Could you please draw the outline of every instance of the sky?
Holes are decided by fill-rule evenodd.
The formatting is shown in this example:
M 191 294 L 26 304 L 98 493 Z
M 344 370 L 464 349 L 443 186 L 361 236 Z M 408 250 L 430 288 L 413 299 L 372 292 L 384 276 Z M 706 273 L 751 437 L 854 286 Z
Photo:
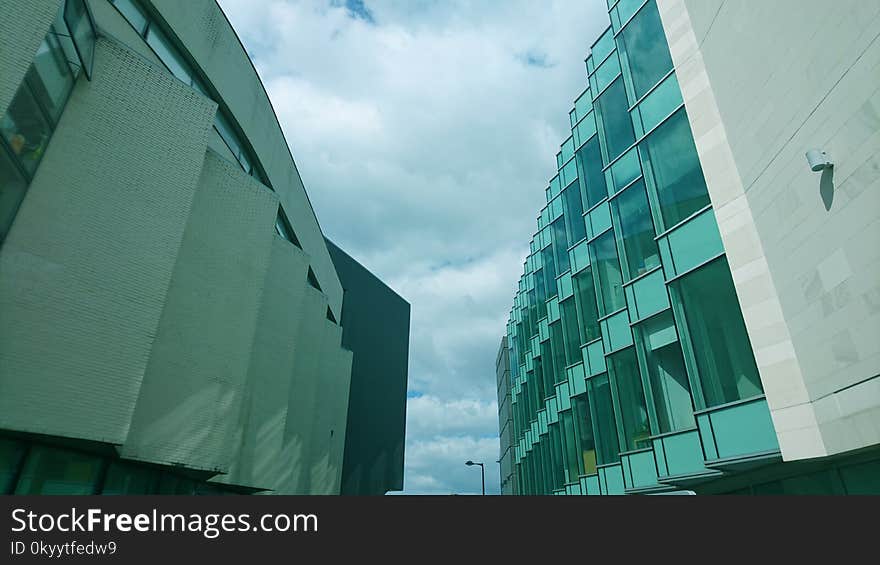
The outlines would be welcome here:
M 586 83 L 584 61 L 590 45 L 609 23 L 604 0 L 219 0 L 253 60 L 276 111 L 324 233 L 412 304 L 404 494 L 479 494 L 480 469 L 463 465 L 467 459 L 485 462 L 487 495 L 499 493 L 499 447 L 495 361 L 538 212 L 545 203 L 544 190 L 555 171 L 555 153 L 570 131 L 567 114 Z

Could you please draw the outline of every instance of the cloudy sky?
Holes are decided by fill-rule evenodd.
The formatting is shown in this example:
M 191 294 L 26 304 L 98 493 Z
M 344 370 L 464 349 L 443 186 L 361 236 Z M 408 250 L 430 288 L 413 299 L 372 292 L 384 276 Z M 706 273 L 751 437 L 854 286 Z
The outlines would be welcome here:
M 591 43 L 608 24 L 604 0 L 221 0 L 221 5 L 250 53 L 276 110 L 324 232 L 410 302 L 412 310 L 405 481 L 406 494 L 479 493 L 479 470 L 462 465 L 467 458 L 486 462 L 488 494 L 499 491 L 499 451 L 495 371 L 496 354 L 548 180 L 555 174 L 555 152 L 568 133 L 568 111 L 586 83 L 583 60 Z

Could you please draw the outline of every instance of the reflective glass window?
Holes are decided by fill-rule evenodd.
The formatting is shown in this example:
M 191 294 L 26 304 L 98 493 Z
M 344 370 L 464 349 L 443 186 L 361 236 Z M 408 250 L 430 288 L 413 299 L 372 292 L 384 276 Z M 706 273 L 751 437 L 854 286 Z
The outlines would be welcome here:
M 74 83 L 74 79 L 57 38 L 49 33 L 41 44 L 27 76 L 27 80 L 36 98 L 48 115 L 51 121 L 57 123 Z
M 655 130 L 639 145 L 645 175 L 651 179 L 660 205 L 660 212 L 665 230 L 673 226 L 710 203 L 704 178 L 685 110 L 682 108 Z
M 603 317 L 625 306 L 625 299 L 622 284 L 622 276 L 615 243 L 613 230 L 609 230 L 590 244 L 591 252 L 591 262 L 596 281 L 599 310 Z
M 667 311 L 644 322 L 635 327 L 636 342 L 646 367 L 660 434 L 692 428 L 696 425 L 693 413 L 693 406 L 689 382 L 681 349 L 671 313 Z
M 615 216 L 615 231 L 622 242 L 621 249 L 623 253 L 622 263 L 626 267 L 627 281 L 634 278 L 661 264 L 660 263 L 659 251 L 655 239 L 655 232 L 644 183 L 641 179 L 611 201 L 612 211 Z
M 141 35 L 145 32 L 148 20 L 141 7 L 133 0 L 113 0 L 113 4 L 135 29 Z
M 583 207 L 581 197 L 580 188 L 578 183 L 572 183 L 563 191 L 563 195 L 565 206 L 565 213 L 566 223 L 568 230 L 568 242 L 573 243 L 578 242 L 586 237 L 586 230 L 583 215 Z
M 625 58 L 628 63 L 634 89 L 635 99 L 640 98 L 664 76 L 673 66 L 661 20 L 655 2 L 651 1 L 639 11 L 618 36 L 618 43 L 621 53 L 625 53 Z
M 567 236 L 565 223 L 562 217 L 551 223 L 552 238 L 554 243 L 557 271 L 561 273 L 570 269 L 570 261 L 568 253 L 569 242 Z
M 607 190 L 598 138 L 596 135 L 577 152 L 578 172 L 583 199 L 586 204 L 584 209 L 591 209 L 607 196 Z
M 192 77 L 188 65 L 166 35 L 155 26 L 151 26 L 147 33 L 146 42 L 154 51 L 159 58 L 168 68 L 173 75 L 188 85 L 191 85 Z
M 630 347 L 608 357 L 609 373 L 613 379 L 616 388 L 621 418 L 621 429 L 623 437 L 622 450 L 627 451 L 651 446 L 651 431 L 645 398 L 635 350 Z
M 7 142 L 9 147 L 27 172 L 32 175 L 44 153 L 52 131 L 50 125 L 36 101 L 26 83 L 18 89 L 5 114 L 0 119 L 0 132 Z
M 594 435 L 596 441 L 597 464 L 602 465 L 619 461 L 619 452 L 616 422 L 614 416 L 613 404 L 609 379 L 607 373 L 595 377 L 588 380 L 589 401 L 593 410 L 592 415 Z
M 572 409 L 579 448 L 579 456 L 581 463 L 581 474 L 592 474 L 596 473 L 597 458 L 595 441 L 593 435 L 592 423 L 588 398 L 587 394 L 582 394 L 572 398 Z
M 576 362 L 581 359 L 580 346 L 582 343 L 578 322 L 575 299 L 570 298 L 559 305 L 562 311 L 562 320 L 565 337 L 566 355 L 569 365 Z
M 722 257 L 675 281 L 672 285 L 680 303 L 691 344 L 690 353 L 695 360 L 706 408 L 760 395 L 763 391 L 755 360 L 746 330 L 726 259 Z
M 94 56 L 95 32 L 84 0 L 66 0 L 64 12 L 64 19 L 70 32 L 72 39 L 87 76 L 91 77 L 92 66 Z
M 82 453 L 34 445 L 29 452 L 14 494 L 73 495 L 94 494 L 103 462 L 100 458 Z
M 600 139 L 604 142 L 605 158 L 605 164 L 610 163 L 635 142 L 633 126 L 628 109 L 628 103 L 622 78 L 618 78 L 595 102 L 596 112 L 599 122 Z
M 600 337 L 595 289 L 593 280 L 592 267 L 588 267 L 573 277 L 573 283 L 578 310 L 578 317 L 581 328 L 581 333 L 584 343 L 592 341 Z

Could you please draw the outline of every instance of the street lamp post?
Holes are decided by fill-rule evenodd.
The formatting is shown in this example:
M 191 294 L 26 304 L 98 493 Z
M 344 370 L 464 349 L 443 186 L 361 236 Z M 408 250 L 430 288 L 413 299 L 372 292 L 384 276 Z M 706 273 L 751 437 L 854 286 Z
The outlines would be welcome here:
M 465 466 L 472 466 L 476 465 L 480 466 L 481 470 L 482 495 L 485 495 L 485 476 L 484 463 L 476 462 L 469 460 L 465 462 Z

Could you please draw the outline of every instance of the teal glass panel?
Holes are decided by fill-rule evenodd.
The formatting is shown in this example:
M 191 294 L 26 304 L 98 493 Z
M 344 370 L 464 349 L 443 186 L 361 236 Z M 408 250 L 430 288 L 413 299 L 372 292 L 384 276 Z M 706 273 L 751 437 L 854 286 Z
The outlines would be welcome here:
M 133 0 L 114 0 L 112 2 L 129 23 L 134 27 L 137 32 L 141 35 L 145 32 L 148 21 L 146 14 L 143 11 Z
M 548 247 L 541 250 L 541 259 L 544 266 L 543 269 L 546 288 L 550 297 L 555 296 L 557 292 L 555 281 L 557 276 L 556 263 L 552 249 L 553 248 Z
M 64 11 L 64 20 L 68 29 L 76 51 L 87 77 L 91 78 L 96 38 L 95 31 L 84 0 L 66 0 Z
M 561 151 L 556 154 L 557 168 L 558 170 L 561 169 L 564 162 L 562 153 Z M 551 189 L 551 193 L 552 195 L 552 191 Z
M 709 414 L 715 437 L 719 458 L 723 459 L 775 451 L 779 449 L 777 439 L 767 403 L 763 398 L 755 401 L 719 409 Z
M 578 318 L 581 329 L 581 334 L 584 342 L 590 342 L 600 337 L 595 289 L 592 274 L 592 267 L 588 268 L 575 275 L 572 279 L 578 311 Z
M 562 316 L 562 320 L 567 359 L 569 364 L 577 362 L 581 360 L 580 348 L 582 341 L 578 325 L 578 321 L 575 302 L 574 298 L 570 298 L 561 303 Z
M 597 463 L 601 465 L 611 463 L 619 460 L 619 452 L 616 421 L 615 420 L 610 384 L 607 374 L 603 374 L 588 380 L 588 387 L 589 401 L 592 408 L 592 417 L 594 437 L 596 442 Z
M 565 223 L 563 218 L 559 218 L 550 225 L 555 251 L 556 267 L 558 272 L 563 272 L 570 269 L 569 258 L 568 253 L 569 243 L 566 231 Z
M 7 494 L 13 491 L 15 485 L 13 484 L 18 474 L 19 468 L 25 453 L 27 447 L 23 443 L 3 438 L 0 438 L 0 495 Z
M 6 151 L 0 146 L 0 243 L 5 239 L 27 190 L 27 182 L 8 156 Z
M 630 348 L 608 356 L 609 373 L 613 380 L 617 393 L 621 418 L 622 450 L 629 451 L 651 446 L 651 431 L 642 383 L 634 348 Z
M 35 57 L 26 77 L 27 82 L 36 98 L 48 115 L 51 122 L 57 123 L 66 102 L 73 87 L 74 77 L 66 60 L 64 52 L 57 38 L 50 31 L 39 47 Z
M 586 143 L 577 151 L 576 160 L 578 164 L 580 184 L 582 192 L 582 199 L 585 204 L 585 209 L 590 209 L 607 197 L 607 191 L 598 137 L 596 136 Z
M 147 33 L 146 42 L 152 49 L 173 75 L 189 86 L 192 81 L 192 76 L 190 73 L 189 66 L 169 39 L 157 26 L 150 26 Z
M 636 320 L 640 320 L 648 317 L 669 307 L 669 301 L 662 270 L 658 269 L 626 287 L 630 311 L 635 314 Z
M 596 473 L 597 458 L 596 448 L 591 418 L 589 402 L 587 394 L 580 394 L 572 398 L 572 411 L 576 427 L 577 437 L 579 444 L 579 456 L 581 460 L 582 466 L 581 474 L 592 474 Z
M 635 330 L 637 347 L 647 370 L 659 432 L 666 433 L 693 428 L 696 424 L 693 413 L 693 406 L 688 378 L 681 349 L 671 313 L 667 311 L 636 326 Z
M 621 495 L 625 494 L 625 485 L 623 479 L 622 467 L 619 465 L 613 465 L 602 469 L 604 472 L 604 483 L 605 494 L 610 495 Z
M 626 465 L 630 481 L 630 488 L 643 488 L 657 485 L 657 473 L 653 451 L 646 451 L 629 455 L 626 458 L 626 462 L 621 464 Z
M 567 232 L 567 240 L 572 243 L 580 241 L 586 237 L 586 232 L 585 223 L 583 217 L 583 208 L 579 184 L 576 182 L 569 185 L 563 192 L 563 197 L 565 205 L 565 217 Z M 574 160 L 570 164 L 574 167 Z
M 683 103 L 681 92 L 674 72 L 668 76 L 664 81 L 641 101 L 633 112 L 633 120 L 635 125 L 637 138 L 641 136 L 660 123 Z
M 652 0 L 626 25 L 618 36 L 617 43 L 623 60 L 627 62 L 636 100 L 640 98 L 664 76 L 673 66 L 661 20 L 655 2 Z
M 852 495 L 880 495 L 880 460 L 870 462 L 842 467 L 839 470 L 847 494 Z
M 596 70 L 594 76 L 595 83 L 591 83 L 595 88 L 595 92 L 600 92 L 618 76 L 621 72 L 619 60 L 616 54 L 611 54 Z
M 569 271 L 561 275 L 557 280 L 559 299 L 561 301 L 573 296 L 573 290 L 571 272 Z
M 671 253 L 673 270 L 675 274 L 684 273 L 702 263 L 722 253 L 724 249 L 712 208 L 707 210 L 678 227 L 666 236 Z
M 0 118 L 0 133 L 6 141 L 14 156 L 29 175 L 33 175 L 46 149 L 52 130 L 48 120 L 41 110 L 32 92 L 27 83 L 23 83 L 16 92 L 5 113 Z
M 615 48 L 615 44 L 613 34 L 613 30 L 609 27 L 596 41 L 592 46 L 590 55 L 592 58 L 594 64 L 600 64 Z
M 570 261 L 572 273 L 576 274 L 583 269 L 589 266 L 589 252 L 587 243 L 584 241 L 579 244 L 570 250 Z
M 573 156 L 574 152 L 574 144 L 573 139 L 570 137 L 562 143 L 560 154 L 561 154 L 561 163 L 565 163 Z
M 573 131 L 577 123 L 577 116 L 576 112 L 573 108 L 569 113 L 570 123 L 572 129 Z M 577 140 L 575 140 L 576 145 L 577 144 Z
M 594 115 L 589 114 L 577 124 L 573 131 L 574 131 L 574 135 L 576 144 L 579 147 L 592 137 L 597 131 L 597 129 Z
M 614 6 L 617 13 L 617 17 L 620 25 L 625 25 L 628 21 L 644 3 L 645 0 L 621 0 Z
M 604 316 L 616 311 L 625 306 L 625 299 L 622 284 L 622 275 L 618 259 L 613 230 L 599 237 L 590 244 L 591 256 L 591 262 L 596 280 L 599 310 L 600 314 Z
M 127 495 L 152 494 L 155 488 L 158 477 L 157 472 L 147 468 L 139 467 L 118 462 L 113 462 L 108 469 L 101 495 Z
M 601 494 L 598 475 L 593 475 L 582 478 L 583 487 L 587 495 L 599 495 Z
M 587 214 L 586 218 L 587 238 L 591 239 L 607 230 L 612 224 L 609 203 L 605 202 L 594 208 Z
M 611 206 L 616 235 L 621 239 L 620 248 L 623 254 L 621 262 L 625 268 L 626 280 L 631 280 L 660 265 L 660 255 L 655 239 L 655 232 L 644 183 L 641 179 L 628 188 L 618 196 L 611 200 Z
M 672 286 L 681 305 L 683 317 L 675 316 L 683 322 L 690 340 L 689 354 L 694 357 L 706 408 L 756 396 L 763 392 L 755 360 L 743 320 L 726 259 L 723 257 L 673 282 Z
M 559 175 L 555 175 L 550 181 L 550 187 L 551 199 L 557 195 L 561 192 L 562 187 Z M 549 217 L 548 222 L 549 224 Z
M 635 140 L 633 127 L 628 108 L 628 103 L 624 87 L 623 80 L 619 77 L 595 102 L 597 119 L 599 126 L 599 137 L 604 154 L 604 164 L 610 163 L 632 145 Z
M 662 447 L 655 446 L 655 451 L 662 448 L 665 457 L 667 476 L 691 475 L 706 472 L 703 463 L 703 453 L 700 441 L 700 434 L 695 430 L 662 437 Z
M 585 377 L 586 377 L 584 364 L 581 362 L 568 368 L 567 372 L 568 376 L 569 387 L 571 391 L 572 396 L 585 393 L 586 391 Z
M 75 452 L 34 445 L 30 448 L 14 494 L 70 495 L 85 495 L 94 493 L 103 462 L 100 458 Z
M 638 148 L 634 147 L 623 156 L 608 169 L 608 176 L 610 176 L 609 188 L 609 196 L 613 196 L 617 192 L 642 175 L 638 152 Z
M 839 478 L 831 471 L 827 471 L 805 474 L 760 484 L 753 486 L 753 493 L 757 495 L 829 495 L 846 494 L 842 491 Z
M 603 344 L 601 340 L 598 340 L 589 344 L 581 351 L 584 355 L 585 364 L 589 370 L 589 375 L 593 376 L 606 371 L 606 367 Z
M 557 195 L 558 196 L 554 198 L 549 202 L 550 219 L 555 220 L 563 214 L 564 210 L 563 199 Z
M 668 476 L 669 473 L 663 448 L 662 438 L 653 440 L 653 449 L 657 470 L 659 476 Z
M 630 322 L 627 310 L 624 309 L 616 314 L 601 321 L 603 339 L 606 351 L 612 352 L 628 346 L 632 345 L 632 333 L 630 329 Z
M 550 335 L 550 340 L 553 356 L 555 382 L 558 383 L 564 380 L 565 374 L 564 369 L 569 363 L 564 342 L 564 337 L 561 320 L 549 325 Z
M 685 109 L 682 108 L 650 134 L 639 146 L 645 176 L 650 179 L 657 196 L 664 230 L 670 228 L 710 203 L 703 174 L 692 136 Z
M 565 482 L 570 483 L 578 480 L 579 476 L 583 473 L 583 461 L 580 455 L 579 441 L 576 435 L 573 411 L 571 410 L 562 413 L 562 420 L 564 436 L 565 460 L 566 464 L 565 473 Z

